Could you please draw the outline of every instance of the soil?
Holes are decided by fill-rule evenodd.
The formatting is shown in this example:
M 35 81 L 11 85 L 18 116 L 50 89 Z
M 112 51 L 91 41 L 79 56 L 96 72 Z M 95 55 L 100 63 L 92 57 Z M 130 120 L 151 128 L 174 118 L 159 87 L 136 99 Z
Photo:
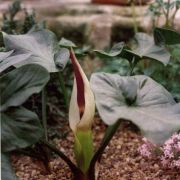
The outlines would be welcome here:
M 138 152 L 138 148 L 142 143 L 142 138 L 138 130 L 129 122 L 123 122 L 121 127 L 118 130 L 108 146 L 105 151 L 101 159 L 99 166 L 99 173 L 98 180 L 180 180 L 180 170 L 165 169 L 160 165 L 158 161 L 153 159 L 149 160 L 142 158 Z M 17 155 L 12 155 L 12 163 L 17 175 L 20 180 L 72 180 L 72 175 L 67 165 L 63 162 L 61 158 L 57 157 L 52 157 L 49 164 L 50 172 L 47 172 L 42 163 L 39 161 L 30 157 L 16 154 Z M 67 137 L 62 139 L 55 139 L 53 140 L 57 147 L 62 151 L 74 162 L 73 149 L 73 134 L 69 131 Z M 94 136 L 95 147 L 97 147 L 101 140 L 106 127 L 97 117 L 95 124 L 93 128 Z M 63 129 L 68 130 L 68 126 L 67 127 Z

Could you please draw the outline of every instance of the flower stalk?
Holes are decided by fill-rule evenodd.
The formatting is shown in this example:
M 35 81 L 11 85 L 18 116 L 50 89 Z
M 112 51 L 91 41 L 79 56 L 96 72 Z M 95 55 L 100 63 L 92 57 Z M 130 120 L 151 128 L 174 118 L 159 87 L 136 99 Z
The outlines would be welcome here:
M 74 74 L 74 82 L 71 99 L 70 101 L 69 116 L 69 121 L 70 127 L 72 130 L 74 134 L 75 139 L 74 150 L 77 163 L 77 165 L 81 170 L 84 174 L 86 174 L 89 168 L 90 163 L 93 156 L 93 146 L 92 133 L 91 129 L 93 121 L 95 110 L 95 102 L 93 93 L 90 87 L 89 81 L 88 80 L 80 65 L 75 56 L 73 49 L 71 47 L 70 52 L 70 57 L 73 68 Z

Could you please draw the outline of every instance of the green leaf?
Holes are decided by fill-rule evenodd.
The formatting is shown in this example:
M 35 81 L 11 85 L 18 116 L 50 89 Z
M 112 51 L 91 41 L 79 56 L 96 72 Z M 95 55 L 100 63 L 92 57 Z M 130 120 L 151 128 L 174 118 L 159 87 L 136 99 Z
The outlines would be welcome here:
M 4 47 L 3 36 L 2 30 L 0 33 L 0 49 Z
M 171 54 L 172 58 L 177 59 L 178 62 L 180 59 L 180 44 L 177 44 L 175 45 L 168 46 L 171 48 Z M 173 64 L 174 64 L 174 63 L 172 60 Z
M 138 59 L 142 59 L 147 58 L 151 59 L 156 60 L 164 64 L 165 65 L 167 65 L 170 59 L 170 54 L 166 49 L 164 46 L 159 46 L 154 43 L 154 38 L 145 33 L 137 33 L 135 36 L 135 38 L 137 42 L 137 46 L 134 50 L 130 50 L 126 49 L 125 51 L 135 56 L 137 60 Z
M 11 164 L 9 154 L 7 153 L 1 153 L 1 180 L 15 180 L 17 179 L 14 171 Z
M 76 48 L 75 47 L 74 52 L 77 57 L 82 57 L 86 55 L 87 55 L 90 50 L 90 46 L 85 46 L 87 45 L 83 46 L 82 48 Z
M 55 56 L 55 62 L 56 66 L 60 68 L 60 69 L 64 69 L 67 63 L 67 60 L 69 60 L 70 54 L 68 49 L 66 48 L 61 48 L 57 54 Z
M 144 135 L 152 141 L 158 143 L 162 143 L 171 136 L 172 133 L 180 129 L 180 103 L 178 104 L 176 103 L 171 95 L 167 90 L 150 78 L 144 75 L 130 76 L 125 77 L 118 75 L 114 74 L 114 75 L 106 73 L 94 73 L 91 78 L 91 86 L 95 94 L 97 108 L 102 119 L 106 124 L 111 125 L 115 123 L 120 119 L 130 120 L 139 127 L 143 135 Z
M 75 145 L 74 150 L 77 163 L 78 167 L 79 168 L 83 171 L 82 172 L 86 173 L 89 167 L 91 160 L 93 156 L 93 147 L 92 132 L 90 131 L 77 131 L 75 135 Z
M 115 57 L 120 55 L 125 45 L 125 43 L 123 42 L 121 42 L 116 44 L 108 51 L 98 50 L 94 50 L 99 57 L 104 58 L 110 58 Z
M 154 39 L 156 44 L 165 44 L 167 45 L 180 44 L 180 33 L 177 32 L 173 30 L 161 28 L 155 28 L 154 31 Z
M 12 51 L 4 52 L 0 52 L 0 62 L 7 58 L 8 57 L 12 54 L 14 50 L 10 50 Z
M 28 54 L 13 55 L 5 57 L 5 55 L 4 53 L 4 57 L 2 57 L 3 58 L 1 62 L 1 59 L 0 60 L 0 73 L 7 69 L 9 67 L 14 65 L 14 64 L 22 62 L 31 56 L 31 55 L 27 53 Z M 0 55 L 1 56 L 1 52 Z
M 7 74 L 3 75 L 5 76 L 0 77 L 0 84 L 1 100 L 1 104 L 0 111 L 3 111 L 12 106 L 18 106 L 25 102 L 33 93 L 39 93 L 45 85 L 49 80 L 49 74 L 46 69 L 39 65 L 32 64 L 30 65 L 26 65 L 12 71 Z
M 50 31 L 46 30 L 39 30 L 41 31 L 36 31 L 30 32 L 24 35 L 9 35 L 4 33 L 3 38 L 4 38 L 4 42 L 6 49 L 10 50 L 14 50 L 14 55 L 26 54 L 31 55 L 22 62 L 18 63 L 17 64 L 17 59 L 18 58 L 14 57 L 14 65 L 17 67 L 27 64 L 33 63 L 38 64 L 44 67 L 50 72 L 56 72 L 62 69 L 58 68 L 61 67 L 64 67 L 69 59 L 68 55 L 70 53 L 66 51 L 68 54 L 65 56 L 68 57 L 65 62 L 65 60 L 64 59 L 61 63 L 60 49 L 61 50 L 58 44 L 58 42 L 54 33 Z M 59 67 L 56 66 L 55 62 L 58 62 Z M 65 53 L 64 50 L 63 53 Z M 65 57 L 64 54 L 63 57 Z
M 73 47 L 73 48 L 77 47 L 73 42 L 67 39 L 63 38 L 61 38 L 61 40 L 59 42 L 59 46 L 68 48 Z
M 108 52 L 100 50 L 95 50 L 95 51 L 99 57 L 103 58 L 107 58 L 120 57 L 126 59 L 131 63 L 131 62 L 134 58 L 135 62 L 137 62 L 140 60 L 148 58 L 151 59 L 159 61 L 165 65 L 167 65 L 170 59 L 170 55 L 163 45 L 161 46 L 155 45 L 153 37 L 152 37 L 145 33 L 137 33 L 135 36 L 136 42 L 137 40 L 137 47 L 134 49 L 130 49 L 129 47 L 125 46 L 124 42 L 120 42 L 120 43 L 114 45 Z
M 22 107 L 18 107 L 16 108 L 9 108 L 6 112 L 2 113 L 1 118 L 1 136 L 2 150 L 3 152 L 7 152 L 18 149 L 19 148 L 24 148 L 29 146 L 35 143 L 42 137 L 44 133 L 37 115 L 34 113 Z

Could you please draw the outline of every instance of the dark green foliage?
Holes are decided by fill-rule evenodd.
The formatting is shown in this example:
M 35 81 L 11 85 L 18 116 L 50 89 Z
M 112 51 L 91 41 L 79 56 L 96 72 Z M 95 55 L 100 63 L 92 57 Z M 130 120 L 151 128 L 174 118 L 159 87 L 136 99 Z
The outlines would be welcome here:
M 36 25 L 35 16 L 36 18 L 35 13 L 35 11 L 31 12 L 33 13 L 28 13 L 25 9 L 24 11 L 25 17 L 23 24 L 22 31 L 21 33 L 23 34 L 26 33 L 35 25 Z
M 167 88 L 167 90 L 171 92 L 176 101 L 180 102 L 180 70 L 179 72 L 180 66 L 180 53 L 179 48 L 180 50 L 180 44 L 178 45 L 173 45 L 169 46 L 170 51 L 171 55 L 171 59 L 169 63 L 166 67 L 162 66 L 160 63 L 154 62 L 148 63 L 150 64 L 146 67 L 139 66 L 139 71 L 141 68 L 141 72 L 142 72 L 150 76 L 158 82 L 162 84 L 163 86 Z
M 5 152 L 9 152 L 13 150 L 17 150 L 18 149 L 27 147 L 39 141 L 40 138 L 42 138 L 44 133 L 39 120 L 36 114 L 22 107 L 17 107 L 19 108 L 9 108 L 5 113 L 4 111 L 1 115 L 1 134 L 2 142 L 1 140 L 2 146 L 2 151 Z
M 11 151 L 19 148 L 23 148 L 31 145 L 39 140 L 39 138 L 43 136 L 43 131 L 41 127 L 40 122 L 36 114 L 22 107 L 20 107 L 32 94 L 40 92 L 45 85 L 49 79 L 49 73 L 42 67 L 38 65 L 26 65 L 12 71 L 4 75 L 0 79 L 1 103 L 1 122 L 2 128 L 1 126 L 2 148 L 3 152 Z
M 131 48 L 127 46 L 122 42 L 115 44 L 109 52 L 107 52 L 100 50 L 96 50 L 95 52 L 101 57 L 109 58 L 120 57 L 128 60 L 131 66 L 132 63 L 136 63 L 141 60 L 146 58 L 147 59 L 155 60 L 159 61 L 165 65 L 167 65 L 170 59 L 170 55 L 168 51 L 166 50 L 165 46 L 159 46 L 155 44 L 154 39 L 154 38 L 149 35 L 145 33 L 137 33 L 134 38 L 136 42 L 136 46 L 132 48 Z
M 168 28 L 172 28 L 174 25 L 174 21 L 176 14 L 178 11 L 180 7 L 180 1 L 178 0 L 166 0 L 168 1 L 160 0 L 155 0 L 154 2 L 150 4 L 149 8 L 149 12 L 152 16 L 153 22 L 153 26 L 155 27 L 157 22 L 156 22 L 158 18 L 158 17 L 163 16 L 164 16 L 165 20 L 165 22 L 164 27 Z M 173 15 L 172 12 L 170 16 L 170 13 L 173 8 Z
M 3 20 L 2 31 L 3 31 L 9 34 L 20 34 L 18 33 L 24 34 L 28 32 L 36 23 L 35 17 L 35 13 L 34 11 L 29 13 L 26 9 L 22 9 L 21 4 L 22 3 L 18 0 L 16 1 L 14 1 L 9 7 L 8 12 L 4 13 L 3 16 Z M 18 12 L 21 12 L 19 11 L 23 11 L 25 17 L 23 21 L 23 22 L 15 20 L 15 18 Z
M 180 33 L 177 32 L 173 30 L 162 28 L 155 28 L 154 31 L 154 39 L 156 44 L 158 44 L 163 45 L 161 44 L 169 45 L 180 44 Z
M 180 86 L 179 81 L 180 73 L 179 75 L 180 62 L 179 43 L 178 45 L 180 36 L 179 33 L 172 30 L 165 29 L 159 28 L 154 29 L 154 39 L 159 42 L 159 45 L 151 46 L 152 42 L 152 38 L 143 38 L 137 39 L 139 44 L 138 47 L 135 43 L 133 50 L 126 50 L 126 48 L 122 50 L 122 46 L 114 52 L 113 48 L 109 51 L 96 51 L 98 56 L 104 59 L 104 66 L 96 70 L 111 73 L 117 73 L 121 75 L 128 75 L 131 69 L 133 74 L 143 74 L 147 75 L 151 77 L 164 86 L 172 93 L 174 98 L 178 101 L 180 101 L 180 90 L 179 92 Z M 147 54 L 148 50 L 150 53 L 150 57 L 149 55 L 141 56 L 143 61 L 138 61 L 132 69 L 131 61 L 127 62 L 125 61 L 125 57 L 130 58 L 129 54 L 137 56 L 137 54 Z M 128 52 L 124 58 L 123 50 Z M 117 54 L 112 57 L 112 52 Z M 153 59 L 160 60 L 158 61 L 153 61 Z M 166 66 L 162 65 L 166 63 Z M 153 52 L 152 50 L 156 50 Z M 171 54 L 171 59 L 170 57 Z
M 10 161 L 10 154 L 8 153 L 1 153 L 1 180 L 17 180 L 17 179 L 16 177 Z
M 30 64 L 32 65 L 21 66 L 23 67 L 14 70 L 0 77 L 0 81 L 1 101 L 1 106 L 0 111 L 4 111 L 8 109 L 10 107 L 16 107 L 20 105 L 26 101 L 32 94 L 40 92 L 45 85 L 48 81 L 49 79 L 49 75 L 46 69 L 39 65 Z
M 14 20 L 14 19 L 16 15 L 21 9 L 21 5 L 20 1 L 14 1 L 16 2 L 12 3 L 11 7 L 10 5 L 9 8 L 8 13 L 3 14 L 3 22 L 2 31 L 4 31 L 8 33 L 13 33 L 14 31 L 17 27 L 17 21 Z
M 2 153 L 3 151 L 2 158 L 2 179 L 7 180 L 5 179 L 12 180 L 16 179 L 9 160 L 9 155 L 4 153 L 21 148 L 27 147 L 39 141 L 39 139 L 43 137 L 44 133 L 39 120 L 38 116 L 33 112 L 21 106 L 32 94 L 40 92 L 45 85 L 49 79 L 49 72 L 41 66 L 32 64 L 30 65 L 26 65 L 12 71 L 0 77 L 1 106 L 0 110 L 1 120 L 1 133 Z

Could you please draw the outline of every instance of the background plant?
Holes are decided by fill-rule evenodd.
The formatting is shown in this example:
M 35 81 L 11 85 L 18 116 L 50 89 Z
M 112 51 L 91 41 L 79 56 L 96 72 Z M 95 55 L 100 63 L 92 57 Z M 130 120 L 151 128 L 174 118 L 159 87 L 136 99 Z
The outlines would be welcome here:
M 156 0 L 150 4 L 149 7 L 149 11 L 152 17 L 153 25 L 153 29 L 156 25 L 157 27 L 157 22 L 160 16 L 165 18 L 165 22 L 164 26 L 167 28 L 174 27 L 174 22 L 176 14 L 178 11 L 180 7 L 180 1 L 178 0 L 166 0 L 168 1 L 160 0 Z
M 35 15 L 35 11 L 29 12 L 24 8 L 22 8 L 21 1 L 17 1 L 19 0 L 15 1 L 10 5 L 8 10 L 7 12 L 3 14 L 3 20 L 2 31 L 3 31 L 9 34 L 24 34 L 28 32 L 34 25 L 36 25 Z M 24 18 L 22 22 L 20 21 L 15 20 L 15 18 L 19 12 L 23 12 Z

